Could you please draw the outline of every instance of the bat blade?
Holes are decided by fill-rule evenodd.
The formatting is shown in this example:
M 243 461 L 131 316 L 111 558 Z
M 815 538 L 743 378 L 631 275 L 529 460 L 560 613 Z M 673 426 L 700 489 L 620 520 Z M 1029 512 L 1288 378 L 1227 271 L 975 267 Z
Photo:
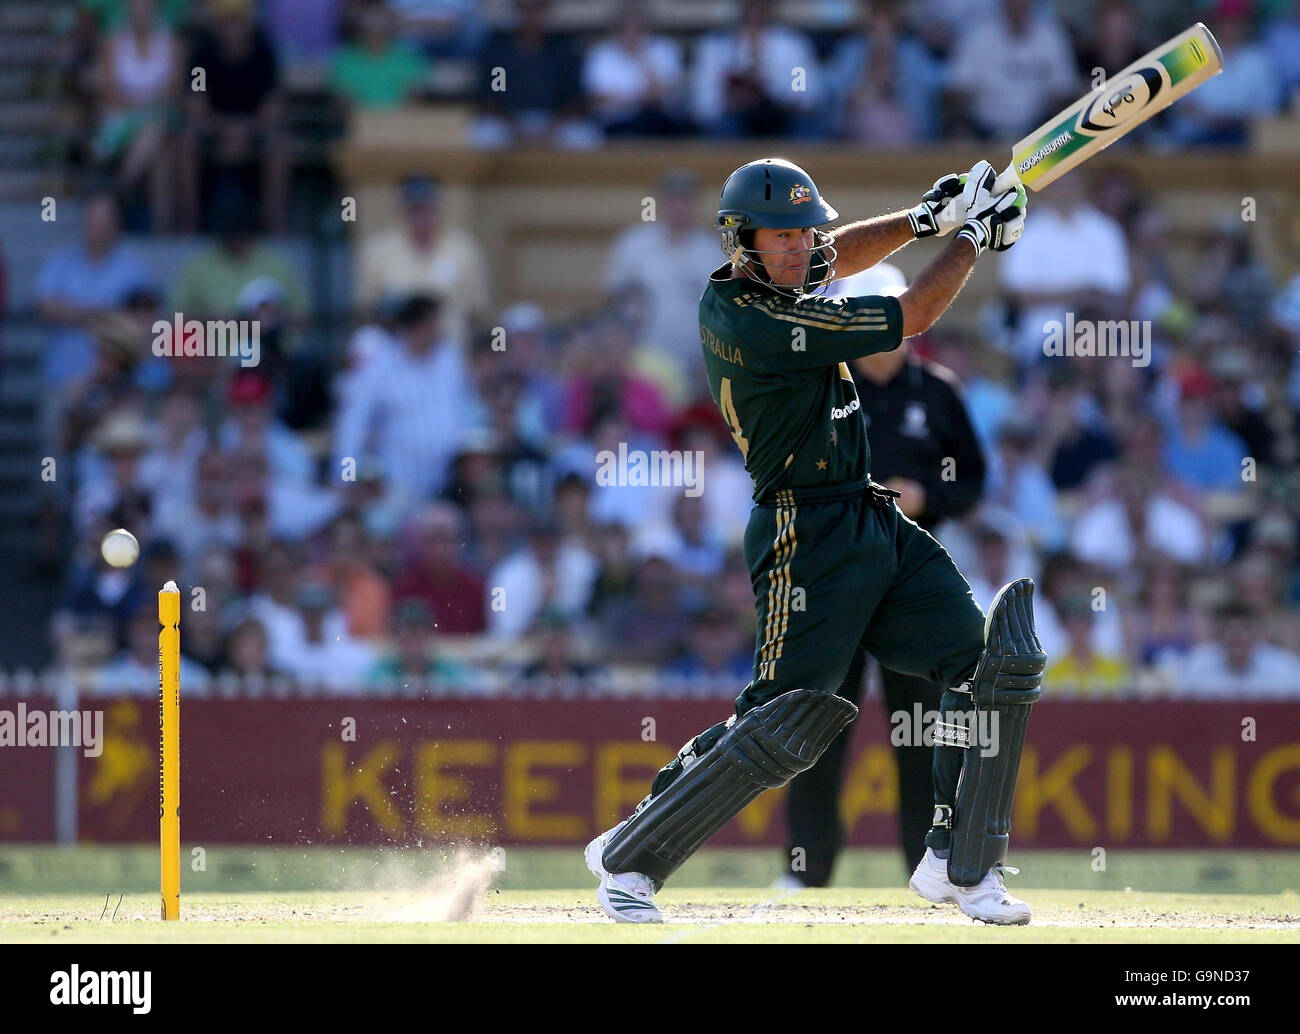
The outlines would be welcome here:
M 1159 46 L 1112 77 L 1095 90 L 1056 115 L 1013 146 L 1011 164 L 998 176 L 993 189 L 999 192 L 1014 187 L 1017 180 L 1037 192 L 1223 70 L 1222 49 L 1207 27 L 1199 22 Z

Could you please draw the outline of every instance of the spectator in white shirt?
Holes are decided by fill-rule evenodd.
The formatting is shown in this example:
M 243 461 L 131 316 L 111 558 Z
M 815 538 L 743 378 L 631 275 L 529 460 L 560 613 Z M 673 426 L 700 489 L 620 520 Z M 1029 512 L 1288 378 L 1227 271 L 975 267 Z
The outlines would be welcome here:
M 639 0 L 623 0 L 612 33 L 592 46 L 584 56 L 583 87 L 589 98 L 594 116 L 607 136 L 640 135 L 670 135 L 683 132 L 687 127 L 681 108 L 684 73 L 680 49 L 674 41 L 648 32 L 646 14 Z
M 346 622 L 336 608 L 332 590 L 324 583 L 307 583 L 299 591 L 297 601 L 303 635 L 294 642 L 277 650 L 277 659 L 287 674 L 305 686 L 325 686 L 335 691 L 359 693 L 364 690 L 364 678 L 374 661 L 372 650 L 363 642 L 352 639 L 346 629 Z
M 1053 11 L 1035 6 L 1031 0 L 1003 0 L 1002 10 L 993 18 L 959 26 L 948 72 L 948 85 L 954 108 L 962 117 L 956 120 L 984 140 L 1016 140 L 1033 129 L 1078 93 L 1073 51 Z
M 1185 657 L 1181 679 L 1174 684 L 1174 692 L 1190 697 L 1256 698 L 1300 696 L 1300 658 L 1289 651 L 1261 641 L 1259 616 L 1235 600 L 1219 608 L 1211 618 L 1216 638 L 1193 648 Z
M 562 541 L 557 527 L 543 523 L 530 530 L 528 547 L 509 555 L 489 573 L 488 627 L 490 636 L 502 639 L 516 639 L 529 633 L 540 615 L 550 610 L 574 621 L 586 612 L 598 572 L 598 564 L 593 555 L 575 541 Z
M 667 174 L 654 193 L 656 218 L 631 226 L 620 233 L 612 246 L 605 268 L 605 287 L 612 293 L 632 283 L 644 290 L 649 311 L 648 344 L 669 354 L 689 385 L 702 371 L 698 308 L 703 282 L 723 261 L 716 234 L 700 226 L 698 218 L 699 180 L 693 173 L 681 169 Z
M 1101 498 L 1084 509 L 1075 521 L 1070 540 L 1070 551 L 1074 556 L 1113 572 L 1125 571 L 1141 558 L 1159 554 L 1186 564 L 1198 564 L 1204 562 L 1207 544 L 1205 530 L 1198 515 L 1189 507 L 1178 501 L 1164 488 L 1165 474 L 1157 468 L 1130 464 L 1105 477 L 1114 477 Z
M 691 108 L 696 122 L 709 134 L 730 137 L 815 135 L 821 128 L 813 116 L 820 99 L 819 69 L 813 45 L 803 33 L 772 23 L 772 0 L 743 0 L 737 29 L 711 33 L 700 40 L 695 57 Z
M 348 396 L 342 399 L 336 434 L 334 477 L 370 456 L 377 459 L 392 490 L 401 494 L 408 502 L 430 499 L 446 485 L 450 462 L 479 417 L 479 407 L 462 350 L 442 333 L 438 303 L 427 296 L 414 296 L 404 304 L 395 321 L 399 347 L 377 352 L 348 381 Z
M 1043 357 L 1049 322 L 1064 328 L 1067 313 L 1086 308 L 1108 316 L 1116 311 L 1131 288 L 1128 245 L 1121 225 L 1092 205 L 1086 198 L 1086 180 L 1076 172 L 1054 183 L 1052 191 L 1040 201 L 1032 227 L 1028 225 L 1018 245 L 1001 256 L 998 272 L 1003 292 L 1020 312 L 1013 351 L 1027 365 Z

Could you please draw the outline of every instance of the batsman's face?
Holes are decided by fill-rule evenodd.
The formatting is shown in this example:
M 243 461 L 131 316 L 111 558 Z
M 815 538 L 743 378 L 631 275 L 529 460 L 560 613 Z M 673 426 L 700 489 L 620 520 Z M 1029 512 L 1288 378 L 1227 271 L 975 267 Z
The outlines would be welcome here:
M 800 229 L 780 229 L 760 228 L 755 231 L 752 250 L 756 259 L 762 263 L 769 277 L 774 284 L 785 287 L 798 287 L 805 282 L 809 270 L 814 241 L 814 231 L 810 226 Z

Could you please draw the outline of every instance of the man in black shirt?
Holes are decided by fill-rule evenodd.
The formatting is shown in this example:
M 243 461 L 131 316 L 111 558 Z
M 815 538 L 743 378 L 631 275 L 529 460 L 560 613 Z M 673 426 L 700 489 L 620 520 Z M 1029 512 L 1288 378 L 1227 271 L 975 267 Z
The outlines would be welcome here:
M 274 233 L 283 231 L 289 168 L 288 141 L 282 126 L 283 106 L 276 56 L 268 37 L 258 24 L 251 0 L 225 0 L 213 8 L 210 22 L 197 35 L 187 59 L 186 124 L 181 139 L 180 153 L 181 229 L 192 232 L 199 230 L 203 179 L 220 177 L 226 190 L 244 190 L 245 173 L 260 168 L 262 228 Z M 221 192 L 208 184 L 213 195 Z
M 898 507 L 926 531 L 944 519 L 963 516 L 977 504 L 985 476 L 985 461 L 953 374 L 940 365 L 917 358 L 905 339 L 898 349 L 858 358 L 851 365 L 872 450 L 873 477 L 900 494 Z M 791 882 L 805 886 L 826 886 L 843 839 L 838 804 L 852 729 L 847 729 L 827 749 L 814 767 L 791 781 L 787 805 L 788 837 L 786 858 Z M 894 746 L 898 769 L 900 833 L 909 874 L 921 863 L 932 816 L 932 747 L 910 740 Z M 939 710 L 943 686 L 881 667 L 881 678 L 887 714 L 910 714 L 919 702 L 923 712 Z M 907 286 L 900 272 L 886 263 L 851 278 L 843 287 L 855 294 L 896 294 Z M 859 646 L 838 694 L 858 704 L 867 653 Z

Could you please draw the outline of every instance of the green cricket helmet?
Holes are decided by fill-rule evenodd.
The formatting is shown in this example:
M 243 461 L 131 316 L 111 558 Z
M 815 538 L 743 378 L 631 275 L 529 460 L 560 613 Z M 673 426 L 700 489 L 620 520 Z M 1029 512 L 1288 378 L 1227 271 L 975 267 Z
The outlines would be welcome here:
M 836 250 L 829 235 L 817 228 L 839 218 L 836 210 L 825 202 L 811 177 L 797 165 L 779 158 L 765 158 L 743 165 L 732 173 L 723 185 L 716 224 L 721 237 L 722 250 L 745 275 L 783 294 L 795 297 L 822 289 L 835 277 Z M 764 266 L 763 252 L 752 249 L 754 231 L 759 228 L 784 229 L 801 229 L 814 227 L 814 242 L 804 283 L 797 289 L 772 284 Z

